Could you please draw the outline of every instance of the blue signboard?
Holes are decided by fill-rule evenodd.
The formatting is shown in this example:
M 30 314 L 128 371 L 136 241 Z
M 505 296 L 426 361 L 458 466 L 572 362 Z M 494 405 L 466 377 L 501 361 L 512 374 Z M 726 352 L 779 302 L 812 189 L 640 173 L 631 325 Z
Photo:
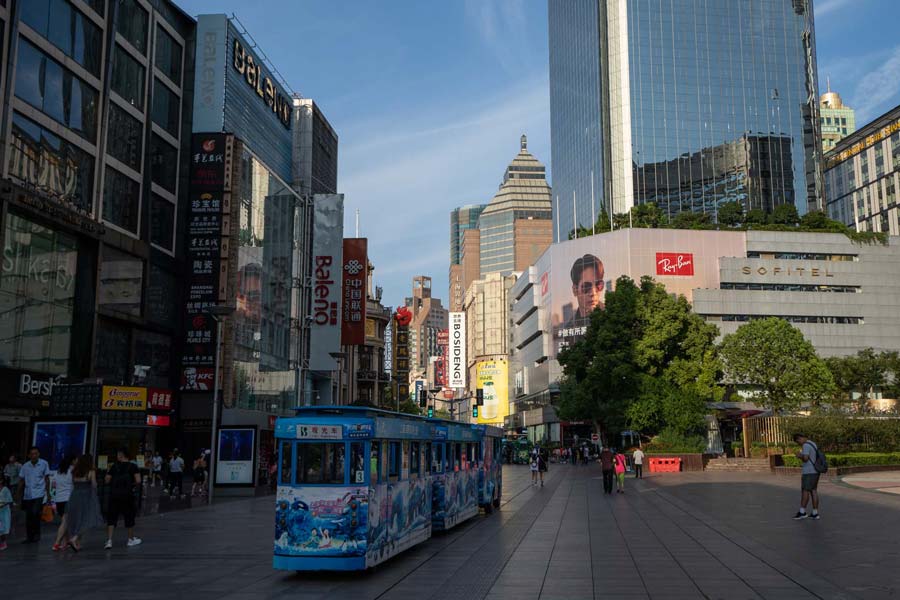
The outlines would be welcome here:
M 356 423 L 358 424 L 345 425 L 344 430 L 344 437 L 352 439 L 367 439 L 373 437 L 373 424 L 369 423 Z

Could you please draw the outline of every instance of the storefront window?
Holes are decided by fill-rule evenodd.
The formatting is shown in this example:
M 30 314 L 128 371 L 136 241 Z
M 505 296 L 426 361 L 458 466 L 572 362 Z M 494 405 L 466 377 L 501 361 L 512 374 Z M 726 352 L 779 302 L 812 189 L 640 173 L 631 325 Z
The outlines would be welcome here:
M 150 155 L 151 178 L 154 183 L 173 193 L 175 192 L 178 172 L 178 153 L 177 149 L 165 141 L 158 135 L 152 133 Z
M 73 319 L 77 258 L 77 244 L 75 239 L 10 213 L 6 218 L 2 264 L 0 272 L 0 365 L 55 374 L 65 374 L 68 370 L 71 328 Z
M 103 197 L 103 219 L 135 234 L 138 232 L 138 221 L 140 209 L 140 186 L 138 182 L 107 166 Z
M 175 39 L 164 30 L 161 26 L 157 26 L 156 53 L 155 64 L 174 84 L 181 85 L 182 53 L 182 48 Z
M 109 111 L 107 147 L 107 153 L 139 173 L 141 172 L 143 129 L 141 122 L 133 117 L 113 102 L 109 103 Z
M 68 127 L 92 143 L 96 141 L 96 122 L 98 95 L 95 89 L 77 77 L 23 38 L 19 38 L 15 88 L 15 95 L 60 123 Z
M 21 20 L 94 75 L 99 77 L 102 52 L 102 31 L 67 0 L 29 0 L 18 4 L 21 8 Z
M 44 129 L 34 122 L 17 113 L 13 113 L 10 141 L 9 162 L 9 176 L 45 191 L 58 198 L 70 203 L 75 208 L 88 213 L 93 213 L 92 201 L 93 195 L 94 157 L 71 143 L 64 140 Z
M 153 103 L 152 112 L 152 120 L 158 125 L 175 137 L 178 137 L 179 131 L 179 113 L 180 101 L 177 95 L 157 79 L 154 79 Z
M 111 83 L 111 89 L 127 102 L 140 110 L 144 108 L 145 84 L 145 72 L 144 67 L 121 47 L 117 45 L 114 50 Z
M 103 309 L 132 316 L 141 316 L 141 309 L 143 274 L 143 262 L 140 258 L 132 256 L 108 246 L 104 246 L 101 253 L 100 280 L 98 300 L 98 305 Z
M 130 355 L 130 337 L 128 327 L 105 319 L 98 320 L 95 351 L 95 374 L 106 383 L 122 385 L 130 381 L 129 365 Z
M 135 377 L 134 384 L 165 388 L 169 387 L 169 380 L 171 360 L 171 337 L 147 331 L 135 331 L 134 340 L 135 349 L 134 354 Z
M 118 0 L 117 32 L 125 38 L 132 46 L 143 54 L 146 54 L 147 44 L 147 33 L 149 16 L 146 10 L 139 6 L 136 0 Z
M 174 243 L 175 217 L 175 205 L 166 199 L 154 193 L 151 200 L 151 229 L 150 234 L 152 243 L 167 250 L 173 250 Z

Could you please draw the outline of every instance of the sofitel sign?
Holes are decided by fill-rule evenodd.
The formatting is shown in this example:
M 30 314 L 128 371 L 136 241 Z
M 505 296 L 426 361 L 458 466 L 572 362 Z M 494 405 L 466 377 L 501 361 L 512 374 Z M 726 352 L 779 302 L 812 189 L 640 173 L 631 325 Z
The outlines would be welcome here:
M 262 65 L 255 59 L 253 55 L 245 50 L 239 40 L 235 38 L 233 50 L 233 67 L 241 75 L 246 82 L 276 115 L 286 129 L 291 129 L 291 115 L 292 105 L 291 101 L 278 91 L 272 79 L 263 72 Z
M 754 268 L 749 266 L 744 266 L 741 270 L 744 275 L 750 275 L 757 274 L 761 276 L 772 275 L 823 277 L 835 277 L 827 268 L 822 268 L 814 267 L 810 268 L 798 267 L 783 267 L 777 266 L 769 268 L 762 266 Z

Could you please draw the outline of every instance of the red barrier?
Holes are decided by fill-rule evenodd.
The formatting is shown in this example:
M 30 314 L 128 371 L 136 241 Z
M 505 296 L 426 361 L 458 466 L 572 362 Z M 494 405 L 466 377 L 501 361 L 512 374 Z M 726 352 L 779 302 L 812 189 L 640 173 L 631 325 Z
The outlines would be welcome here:
M 649 472 L 656 473 L 680 472 L 681 468 L 681 457 L 648 457 L 649 461 Z

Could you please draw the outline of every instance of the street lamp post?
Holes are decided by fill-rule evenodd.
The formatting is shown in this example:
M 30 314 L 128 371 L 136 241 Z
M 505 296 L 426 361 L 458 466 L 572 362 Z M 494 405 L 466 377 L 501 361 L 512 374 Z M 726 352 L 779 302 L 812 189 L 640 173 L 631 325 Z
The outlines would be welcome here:
M 342 373 L 343 360 L 348 355 L 344 352 L 329 352 L 329 354 L 337 363 L 337 384 L 336 389 L 338 397 L 336 404 L 334 401 L 334 397 L 332 397 L 332 404 L 341 405 L 343 396 Z
M 209 308 L 209 314 L 215 319 L 217 327 L 216 348 L 214 367 L 214 381 L 211 432 L 209 474 L 210 480 L 208 488 L 208 504 L 212 505 L 214 494 L 215 470 L 214 465 L 218 458 L 217 453 L 217 427 L 219 411 L 219 373 L 221 349 L 223 345 L 222 334 L 222 328 L 224 320 L 235 311 L 234 307 L 225 305 L 214 305 Z

